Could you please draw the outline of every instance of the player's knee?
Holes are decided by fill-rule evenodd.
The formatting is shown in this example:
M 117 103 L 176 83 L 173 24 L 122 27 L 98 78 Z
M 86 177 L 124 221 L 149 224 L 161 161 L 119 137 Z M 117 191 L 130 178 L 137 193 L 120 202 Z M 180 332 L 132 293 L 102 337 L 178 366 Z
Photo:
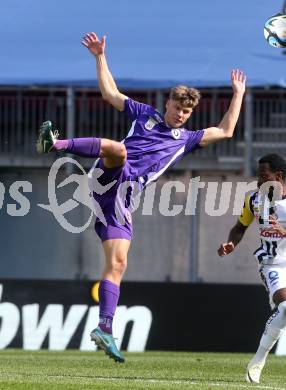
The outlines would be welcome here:
M 127 157 L 127 151 L 125 145 L 121 143 L 118 143 L 117 147 L 117 151 L 116 153 L 117 157 L 123 161 L 125 161 Z
M 117 267 L 120 274 L 122 274 L 126 271 L 127 267 L 127 259 L 125 258 L 119 258 L 117 262 Z
M 101 140 L 101 144 L 100 155 L 102 157 L 109 158 L 114 160 L 115 159 L 118 161 L 124 162 L 126 160 L 127 156 L 127 151 L 125 146 L 123 143 L 107 139 L 102 138 Z
M 126 257 L 122 256 L 118 255 L 120 256 L 116 256 L 112 261 L 112 267 L 113 271 L 121 275 L 124 273 L 127 267 L 127 261 Z

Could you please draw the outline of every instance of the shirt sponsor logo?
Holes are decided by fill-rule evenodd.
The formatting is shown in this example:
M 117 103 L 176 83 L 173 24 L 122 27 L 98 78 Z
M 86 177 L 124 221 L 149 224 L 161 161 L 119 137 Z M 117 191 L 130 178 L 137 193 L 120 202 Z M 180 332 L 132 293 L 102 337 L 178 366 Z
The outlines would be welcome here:
M 270 238 L 282 238 L 282 235 L 278 232 L 272 232 L 267 229 L 261 229 L 260 233 L 261 237 Z
M 148 121 L 145 123 L 145 127 L 147 130 L 151 130 L 155 127 L 154 126 L 158 124 L 158 123 L 154 118 L 150 117 L 149 117 Z
M 174 139 L 179 139 L 181 134 L 181 131 L 178 129 L 172 129 L 171 132 Z

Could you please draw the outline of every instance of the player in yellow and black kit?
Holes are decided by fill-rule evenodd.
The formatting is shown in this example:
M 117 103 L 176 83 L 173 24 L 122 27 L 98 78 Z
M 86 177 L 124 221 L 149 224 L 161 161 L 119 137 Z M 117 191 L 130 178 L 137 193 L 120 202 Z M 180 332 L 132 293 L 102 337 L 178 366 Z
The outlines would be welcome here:
M 253 253 L 258 261 L 258 265 L 261 278 L 269 294 L 271 308 L 276 310 L 268 320 L 266 324 L 265 330 L 261 338 L 259 347 L 255 355 L 248 365 L 246 379 L 251 382 L 259 383 L 261 373 L 265 363 L 268 354 L 283 332 L 286 327 L 286 185 L 285 181 L 286 173 L 286 162 L 281 156 L 274 154 L 270 154 L 260 158 L 258 166 L 258 189 L 246 197 L 241 215 L 236 224 L 230 231 L 227 243 L 222 243 L 217 253 L 222 257 L 232 252 L 243 237 L 245 232 L 250 224 L 255 220 L 257 221 L 261 240 L 261 246 Z M 266 198 L 259 189 L 264 183 L 272 181 L 278 182 L 282 191 L 282 198 L 273 203 L 270 192 Z

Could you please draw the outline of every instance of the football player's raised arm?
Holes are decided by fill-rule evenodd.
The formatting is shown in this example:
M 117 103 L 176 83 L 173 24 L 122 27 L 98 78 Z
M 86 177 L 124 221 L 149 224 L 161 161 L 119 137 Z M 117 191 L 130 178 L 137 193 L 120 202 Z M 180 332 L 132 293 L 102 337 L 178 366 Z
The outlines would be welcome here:
M 234 130 L 238 120 L 242 104 L 244 94 L 245 90 L 246 77 L 244 73 L 238 69 L 231 72 L 231 76 L 233 92 L 233 96 L 228 110 L 225 114 L 223 118 L 217 127 L 212 127 L 205 129 L 204 134 L 200 143 L 200 146 L 206 146 L 212 143 L 217 142 L 221 140 L 230 138 L 233 136 Z
M 124 102 L 128 97 L 121 93 L 120 93 L 108 68 L 107 62 L 104 54 L 96 57 L 96 62 L 97 74 L 99 85 L 100 90 L 103 98 L 107 101 L 114 107 L 120 111 L 124 111 Z
M 104 36 L 101 41 L 100 41 L 95 33 L 91 32 L 86 34 L 82 42 L 83 45 L 88 48 L 91 53 L 95 56 L 96 60 L 96 64 L 97 76 L 100 90 L 103 98 L 107 101 L 113 106 L 120 111 L 124 111 L 124 101 L 128 98 L 124 94 L 120 93 L 112 76 L 108 67 L 105 55 L 105 51 L 106 37 Z

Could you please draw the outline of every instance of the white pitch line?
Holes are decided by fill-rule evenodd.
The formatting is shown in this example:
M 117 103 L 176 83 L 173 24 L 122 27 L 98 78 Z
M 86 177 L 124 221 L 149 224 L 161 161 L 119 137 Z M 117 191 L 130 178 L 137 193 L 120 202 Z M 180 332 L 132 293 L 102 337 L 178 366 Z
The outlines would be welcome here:
M 75 379 L 87 379 L 90 381 L 96 380 L 110 382 L 131 382 L 133 381 L 143 383 L 165 384 L 176 385 L 184 385 L 195 386 L 202 385 L 218 387 L 221 386 L 229 388 L 231 387 L 242 388 L 254 389 L 271 390 L 286 390 L 286 388 L 276 387 L 264 385 L 254 384 L 245 384 L 222 382 L 206 382 L 183 380 L 175 380 L 143 378 L 125 377 L 114 377 L 94 376 L 76 375 L 71 376 Z M 66 379 L 68 376 L 62 374 L 58 375 L 54 374 L 49 374 L 45 377 L 62 378 Z M 22 373 L 13 373 L 14 377 L 26 375 Z M 35 374 L 29 374 L 26 376 L 35 376 Z M 6 373 L 2 373 L 3 375 L 8 374 Z
M 196 385 L 219 386 L 238 387 L 245 388 L 249 388 L 255 386 L 255 389 L 276 390 L 286 390 L 286 388 L 276 387 L 264 385 L 254 384 L 244 384 L 221 382 L 201 382 L 197 381 L 179 380 L 154 379 L 135 378 L 129 377 L 131 378 L 125 377 L 126 378 L 114 377 L 100 377 L 96 376 L 95 379 L 106 381 L 130 381 L 150 383 L 172 384 L 198 386 Z

